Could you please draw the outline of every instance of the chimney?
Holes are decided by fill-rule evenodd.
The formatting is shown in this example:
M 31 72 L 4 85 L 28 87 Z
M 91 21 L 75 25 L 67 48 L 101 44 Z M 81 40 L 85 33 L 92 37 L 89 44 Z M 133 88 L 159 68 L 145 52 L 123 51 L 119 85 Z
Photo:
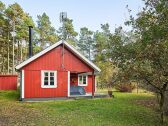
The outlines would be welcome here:
M 29 26 L 29 58 L 32 57 L 33 53 L 32 40 L 32 31 L 33 27 L 31 26 Z

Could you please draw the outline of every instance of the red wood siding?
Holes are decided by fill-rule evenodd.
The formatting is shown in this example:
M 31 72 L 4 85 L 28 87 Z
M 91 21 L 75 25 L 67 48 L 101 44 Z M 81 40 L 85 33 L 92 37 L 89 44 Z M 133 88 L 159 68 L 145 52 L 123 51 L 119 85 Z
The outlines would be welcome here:
M 62 70 L 62 66 L 61 68 L 62 62 L 62 46 L 60 46 L 52 50 L 35 60 L 30 63 L 24 67 L 24 70 Z M 64 70 L 70 71 L 83 72 L 92 72 L 93 70 L 92 68 L 87 65 L 87 64 L 82 61 L 71 52 L 67 49 L 65 47 L 64 54 Z
M 16 90 L 17 88 L 17 75 L 0 75 L 0 90 Z
M 68 77 L 67 79 L 68 72 L 64 71 L 58 71 L 57 74 L 57 87 L 55 88 L 41 88 L 41 71 L 26 71 L 24 72 L 25 74 L 25 81 L 24 85 L 25 84 L 24 88 L 25 92 L 25 98 L 37 98 L 44 97 L 42 98 L 53 97 L 63 97 L 67 96 L 67 89 Z
M 23 68 L 25 74 L 24 77 L 25 78 L 24 83 L 25 84 L 24 88 L 25 94 L 25 98 L 37 98 L 44 97 L 42 98 L 51 97 L 61 97 L 66 96 L 68 95 L 67 91 L 68 85 L 68 71 L 80 73 L 81 72 L 93 72 L 93 69 L 81 60 L 66 48 L 64 50 L 64 70 L 62 67 L 62 46 L 60 46 L 48 52 L 42 56 L 28 64 Z M 53 70 L 57 71 L 57 80 L 58 78 L 57 84 L 57 88 L 41 88 L 41 70 Z M 86 88 L 86 91 L 91 92 L 92 90 L 92 81 L 89 77 L 88 82 L 89 80 L 89 84 Z

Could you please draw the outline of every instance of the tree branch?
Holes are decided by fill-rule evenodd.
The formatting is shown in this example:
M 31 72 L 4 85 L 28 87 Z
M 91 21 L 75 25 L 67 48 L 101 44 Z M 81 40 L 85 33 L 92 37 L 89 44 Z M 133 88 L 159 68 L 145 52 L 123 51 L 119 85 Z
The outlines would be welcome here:
M 160 91 L 161 89 L 155 85 L 150 82 L 145 76 L 144 79 L 148 84 L 152 86 L 156 89 Z

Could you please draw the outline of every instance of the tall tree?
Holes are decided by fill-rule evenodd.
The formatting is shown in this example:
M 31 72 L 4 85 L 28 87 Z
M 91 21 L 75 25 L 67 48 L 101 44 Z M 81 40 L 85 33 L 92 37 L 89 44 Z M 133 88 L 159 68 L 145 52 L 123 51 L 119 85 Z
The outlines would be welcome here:
M 165 101 L 165 94 L 168 89 L 168 70 L 167 72 L 168 62 L 168 36 L 167 32 L 168 24 L 167 19 L 168 21 L 168 7 L 167 0 L 156 0 L 158 1 L 145 0 L 145 5 L 146 5 L 143 9 L 138 15 L 137 19 L 136 19 L 131 16 L 130 21 L 126 22 L 126 24 L 131 25 L 132 25 L 134 29 L 133 30 L 135 34 L 140 37 L 136 40 L 136 42 L 125 43 L 122 41 L 117 42 L 119 43 L 114 43 L 114 41 L 111 41 L 111 45 L 113 45 L 109 50 L 110 57 L 113 61 L 119 68 L 124 74 L 124 77 L 128 79 L 134 79 L 143 81 L 143 83 L 149 85 L 154 89 L 155 93 L 159 95 L 159 101 L 161 121 L 163 124 L 164 120 L 164 112 L 163 108 Z M 120 36 L 116 34 L 118 38 Z
M 55 29 L 51 24 L 51 22 L 49 18 L 46 13 L 41 14 L 43 15 L 38 15 L 37 18 L 38 18 L 37 23 L 37 32 L 39 35 L 38 41 L 41 48 L 42 49 L 43 49 L 52 44 L 58 41 L 58 36 L 56 34 Z
M 4 14 L 5 10 L 5 6 L 0 0 L 0 67 L 1 65 L 0 70 L 3 74 L 5 71 L 4 72 L 5 64 L 6 60 L 5 62 L 6 48 L 4 47 L 8 46 L 6 44 L 7 38 L 6 29 L 7 31 L 6 22 L 5 15 Z
M 88 29 L 89 28 L 84 27 L 80 29 L 79 40 L 77 44 L 77 45 L 82 53 L 89 59 L 91 60 L 93 50 L 94 46 L 93 36 L 93 32 Z
M 95 44 L 94 51 L 94 62 L 100 67 L 102 71 L 99 76 L 97 80 L 98 84 L 98 86 L 103 87 L 108 87 L 110 82 L 110 80 L 113 75 L 114 69 L 113 65 L 110 61 L 107 56 L 107 49 L 109 42 L 110 38 L 112 34 L 109 29 L 110 27 L 108 23 L 104 24 L 101 24 L 101 31 L 96 31 L 94 34 L 94 40 Z
M 64 39 L 63 38 L 71 44 L 75 46 L 76 46 L 76 41 L 77 41 L 75 37 L 79 34 L 74 30 L 73 21 L 72 19 L 66 18 L 65 22 L 64 20 L 64 25 L 63 26 L 59 28 L 57 32 L 58 32 L 59 36 L 60 39 Z
M 97 62 L 101 61 L 99 62 L 103 62 L 106 61 L 107 57 L 106 59 L 106 54 L 108 43 L 111 33 L 110 34 L 109 24 L 107 23 L 105 24 L 101 24 L 101 30 L 103 31 L 99 32 L 101 31 L 96 31 L 94 35 L 95 47 L 95 51 L 94 49 L 95 53 L 95 61 Z
M 16 72 L 15 71 L 14 66 L 15 68 L 15 64 L 17 63 L 16 57 L 18 56 L 14 54 L 19 54 L 15 52 L 17 52 L 16 42 L 18 41 L 17 38 L 18 37 L 16 33 L 17 29 L 18 30 L 20 23 L 22 19 L 23 13 L 24 13 L 23 10 L 18 3 L 14 3 L 14 4 L 8 6 L 6 10 L 5 9 L 5 14 L 7 21 L 6 27 L 7 25 L 8 27 L 8 32 L 7 30 L 8 36 L 9 39 L 10 35 L 9 33 L 11 33 L 12 41 L 11 41 L 12 43 L 11 44 L 8 42 L 9 43 L 8 46 L 12 45 L 12 55 L 11 53 L 12 57 L 12 73 Z M 11 55 L 9 53 L 8 53 L 8 55 Z M 9 46 L 8 49 L 9 51 Z M 9 57 L 11 56 L 9 56 L 7 56 Z
M 0 48 L 2 56 L 0 56 L 2 58 L 0 68 L 0 72 L 5 73 L 9 73 L 13 70 L 14 70 L 15 65 L 19 63 L 22 60 L 27 58 L 27 54 L 26 49 L 27 51 L 27 46 L 26 41 L 28 41 L 28 26 L 30 25 L 34 26 L 34 23 L 32 19 L 28 14 L 24 12 L 20 5 L 17 3 L 12 4 L 5 8 L 5 6 L 1 1 L 0 4 L 0 30 L 2 36 L 0 38 L 1 44 Z M 12 37 L 13 32 L 17 33 L 16 34 L 15 37 Z M 22 41 L 25 40 L 25 43 L 23 44 Z M 21 45 L 25 45 L 23 49 Z M 14 60 L 14 64 L 13 66 L 13 62 Z M 11 51 L 12 50 L 14 51 Z

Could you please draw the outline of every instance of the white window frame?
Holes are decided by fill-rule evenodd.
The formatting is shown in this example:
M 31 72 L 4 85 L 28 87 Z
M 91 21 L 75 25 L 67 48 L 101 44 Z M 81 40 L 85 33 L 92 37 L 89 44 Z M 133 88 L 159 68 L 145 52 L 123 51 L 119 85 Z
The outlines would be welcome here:
M 49 70 L 42 70 L 41 73 L 41 88 L 56 88 L 57 86 L 57 71 Z M 54 85 L 44 85 L 44 73 L 47 72 L 48 72 L 48 84 L 50 84 L 50 72 L 53 72 L 54 74 Z
M 78 77 L 78 86 L 87 86 L 88 84 L 88 75 L 83 75 L 79 74 Z M 86 84 L 83 84 L 83 76 L 86 76 Z M 79 83 L 79 77 L 82 76 L 82 84 Z

